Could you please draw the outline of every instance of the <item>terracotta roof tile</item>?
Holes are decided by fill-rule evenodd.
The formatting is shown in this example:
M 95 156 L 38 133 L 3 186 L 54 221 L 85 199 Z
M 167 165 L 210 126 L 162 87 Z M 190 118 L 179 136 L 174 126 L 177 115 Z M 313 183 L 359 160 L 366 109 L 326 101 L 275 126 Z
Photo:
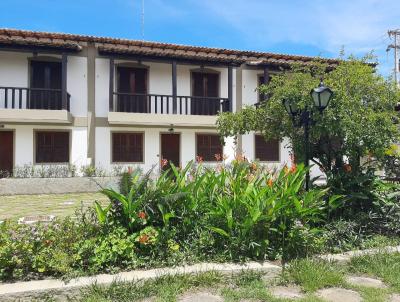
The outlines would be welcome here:
M 40 32 L 10 29 L 0 29 L 0 45 L 11 45 L 48 47 L 74 50 L 79 51 L 84 44 L 89 43 L 95 43 L 101 52 L 107 53 L 128 54 L 138 54 L 146 56 L 169 57 L 187 59 L 193 59 L 229 63 L 229 62 L 238 64 L 250 62 L 259 62 L 256 64 L 266 64 L 287 65 L 293 62 L 296 62 L 308 64 L 313 61 L 318 60 L 331 65 L 337 65 L 340 61 L 336 59 L 319 58 L 304 56 L 251 51 L 246 51 L 218 48 L 190 46 L 175 44 L 124 39 L 60 33 Z

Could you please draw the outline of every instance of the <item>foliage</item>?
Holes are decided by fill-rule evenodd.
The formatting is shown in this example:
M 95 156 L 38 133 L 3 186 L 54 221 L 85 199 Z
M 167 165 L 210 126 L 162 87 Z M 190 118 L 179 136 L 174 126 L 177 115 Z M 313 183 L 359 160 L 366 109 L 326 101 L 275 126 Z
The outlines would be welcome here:
M 0 280 L 7 279 L 25 279 L 34 278 L 44 275 L 54 275 L 59 276 L 68 274 L 73 270 L 74 258 L 70 255 L 75 255 L 81 243 L 97 234 L 98 228 L 93 222 L 93 217 L 87 213 L 83 213 L 80 217 L 79 224 L 68 218 L 63 220 L 46 225 L 41 224 L 35 225 L 19 225 L 13 222 L 7 221 L 0 225 Z
M 162 233 L 161 238 L 175 241 L 179 245 L 189 238 L 195 238 L 204 244 L 203 249 L 210 251 L 224 251 L 229 259 L 237 259 L 244 256 L 262 259 L 272 255 L 286 257 L 310 252 L 321 244 L 318 239 L 318 224 L 325 219 L 325 209 L 332 207 L 338 197 L 325 200 L 326 190 L 312 190 L 306 193 L 303 188 L 306 169 L 301 165 L 290 170 L 286 168 L 275 174 L 266 172 L 254 163 L 250 163 L 238 158 L 230 166 L 220 165 L 216 170 L 201 166 L 195 167 L 190 162 L 182 171 L 171 164 L 171 172 L 165 172 L 155 180 L 151 180 L 148 173 L 143 177 L 134 171 L 131 176 L 131 186 L 125 195 L 110 189 L 103 190 L 113 205 L 103 208 L 96 204 L 99 222 L 124 226 L 131 234 L 141 232 L 150 225 Z
M 371 194 L 374 198 L 369 210 L 357 213 L 348 220 L 335 222 L 337 210 L 346 206 L 340 195 L 333 196 L 325 189 L 304 190 L 305 168 L 301 165 L 271 171 L 261 166 L 238 157 L 228 166 L 222 162 L 213 167 L 189 164 L 182 169 L 171 165 L 171 169 L 156 178 L 150 177 L 151 171 L 144 175 L 137 171 L 130 170 L 124 184 L 125 194 L 109 189 L 101 190 L 110 199 L 109 205 L 96 202 L 92 211 L 79 214 L 77 219 L 58 220 L 49 224 L 21 225 L 8 221 L 0 224 L 0 280 L 41 278 L 45 276 L 69 276 L 102 272 L 113 272 L 117 270 L 180 264 L 201 261 L 233 261 L 275 259 L 287 260 L 296 257 L 307 256 L 327 249 L 326 245 L 337 245 L 340 250 L 355 247 L 363 247 L 365 242 L 371 245 L 376 234 L 399 234 L 399 215 L 398 200 L 400 191 L 397 187 L 375 180 Z
M 374 71 L 374 67 L 367 63 L 369 57 L 359 60 L 351 57 L 347 60 L 341 61 L 338 66 L 327 73 L 328 68 L 322 64 L 315 63 L 307 67 L 294 66 L 290 69 L 272 77 L 270 83 L 266 86 L 261 87 L 261 90 L 269 95 L 268 101 L 262 103 L 258 108 L 248 107 L 237 113 L 222 113 L 218 120 L 218 128 L 222 136 L 230 136 L 255 131 L 262 132 L 266 138 L 274 138 L 281 139 L 286 136 L 291 140 L 297 159 L 301 161 L 304 148 L 304 136 L 302 129 L 294 127 L 291 119 L 282 106 L 282 99 L 288 99 L 297 103 L 300 108 L 314 108 L 310 94 L 310 90 L 318 86 L 320 77 L 324 77 L 324 83 L 334 91 L 333 97 L 327 109 L 321 114 L 313 109 L 313 117 L 316 123 L 310 131 L 311 152 L 316 162 L 324 172 L 335 174 L 348 170 L 347 162 L 353 171 L 357 172 L 361 171 L 360 158 L 366 156 L 372 156 L 378 159 L 382 159 L 386 150 L 400 138 L 399 127 L 392 122 L 399 119 L 398 115 L 393 109 L 400 100 L 400 91 L 392 81 L 386 80 Z
M 385 153 L 385 156 L 384 156 L 382 165 L 385 172 L 387 178 L 392 179 L 399 181 L 400 179 L 400 147 L 396 145 L 392 145 Z

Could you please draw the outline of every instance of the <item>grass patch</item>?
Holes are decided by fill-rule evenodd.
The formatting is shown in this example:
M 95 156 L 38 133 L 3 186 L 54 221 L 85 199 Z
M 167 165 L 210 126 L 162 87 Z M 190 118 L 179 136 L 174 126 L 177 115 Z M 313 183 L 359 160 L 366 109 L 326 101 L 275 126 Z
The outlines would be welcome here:
M 389 291 L 385 289 L 381 289 L 364 287 L 354 287 L 351 289 L 353 289 L 359 292 L 362 297 L 364 302 L 384 302 L 389 301 Z
M 358 273 L 365 274 L 378 277 L 382 279 L 385 283 L 393 287 L 395 290 L 400 292 L 400 253 L 395 253 L 391 254 L 387 253 L 380 253 L 373 255 L 368 255 L 360 256 L 352 258 L 349 267 L 349 271 L 353 273 Z
M 205 273 L 196 275 L 187 275 L 165 276 L 156 279 L 134 282 L 115 282 L 109 286 L 93 285 L 86 289 L 82 290 L 80 300 L 72 300 L 75 301 L 89 302 L 112 301 L 139 301 L 146 298 L 155 297 L 157 301 L 163 301 L 167 302 L 176 301 L 177 296 L 186 291 L 204 287 L 207 288 L 213 288 L 216 284 L 220 284 L 223 278 L 221 274 L 214 272 Z
M 284 282 L 292 282 L 301 286 L 304 291 L 309 292 L 313 292 L 322 288 L 329 287 L 342 286 L 344 283 L 344 273 L 343 268 L 330 262 L 320 260 L 302 259 L 292 261 L 285 270 L 282 276 Z
M 9 219 L 17 219 L 24 216 L 31 215 L 55 215 L 58 217 L 63 217 L 73 215 L 76 210 L 81 207 L 87 208 L 93 205 L 94 200 L 98 200 L 104 204 L 108 202 L 108 198 L 102 194 L 98 193 L 71 193 L 69 194 L 58 194 L 36 195 L 22 195 L 0 196 L 0 220 Z

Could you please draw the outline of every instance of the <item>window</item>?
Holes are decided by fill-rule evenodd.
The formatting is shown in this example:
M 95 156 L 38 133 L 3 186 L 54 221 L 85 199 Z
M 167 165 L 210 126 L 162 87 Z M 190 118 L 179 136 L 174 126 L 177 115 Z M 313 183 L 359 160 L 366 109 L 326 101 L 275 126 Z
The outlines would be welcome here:
M 279 141 L 277 140 L 272 140 L 266 141 L 262 135 L 255 135 L 255 157 L 257 160 L 264 161 L 276 162 L 280 160 L 279 152 L 280 146 Z
M 268 95 L 266 95 L 263 93 L 261 93 L 258 89 L 258 102 L 261 102 L 267 99 L 268 97 Z M 262 75 L 258 76 L 258 84 L 257 88 L 259 89 L 260 86 L 265 84 L 264 81 L 264 77 L 265 76 Z M 267 85 L 270 80 L 270 76 L 267 80 Z
M 223 153 L 223 147 L 220 138 L 220 136 L 216 134 L 197 134 L 197 156 L 200 156 L 203 160 L 204 161 L 216 161 L 216 154 L 217 154 L 222 157 Z
M 112 162 L 143 162 L 143 133 L 112 133 Z
M 69 163 L 69 132 L 42 131 L 38 131 L 36 134 L 36 163 Z

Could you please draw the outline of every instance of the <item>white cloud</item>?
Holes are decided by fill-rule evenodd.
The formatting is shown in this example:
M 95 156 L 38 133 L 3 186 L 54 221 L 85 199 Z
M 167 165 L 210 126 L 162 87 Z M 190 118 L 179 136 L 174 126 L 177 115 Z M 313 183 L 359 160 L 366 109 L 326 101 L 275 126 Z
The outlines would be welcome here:
M 245 1 L 229 0 L 204 0 L 195 2 L 197 6 L 207 10 L 233 27 L 250 43 L 258 47 L 267 48 L 272 45 L 287 42 L 313 46 L 325 52 L 337 55 L 343 45 L 347 53 L 362 55 L 372 50 L 378 55 L 381 62 L 386 62 L 385 52 L 388 42 L 387 30 L 393 28 L 400 27 L 400 4 L 398 0 L 307 0 L 276 1 L 272 0 L 263 1 L 249 0 Z M 289 48 L 287 52 L 291 52 Z

